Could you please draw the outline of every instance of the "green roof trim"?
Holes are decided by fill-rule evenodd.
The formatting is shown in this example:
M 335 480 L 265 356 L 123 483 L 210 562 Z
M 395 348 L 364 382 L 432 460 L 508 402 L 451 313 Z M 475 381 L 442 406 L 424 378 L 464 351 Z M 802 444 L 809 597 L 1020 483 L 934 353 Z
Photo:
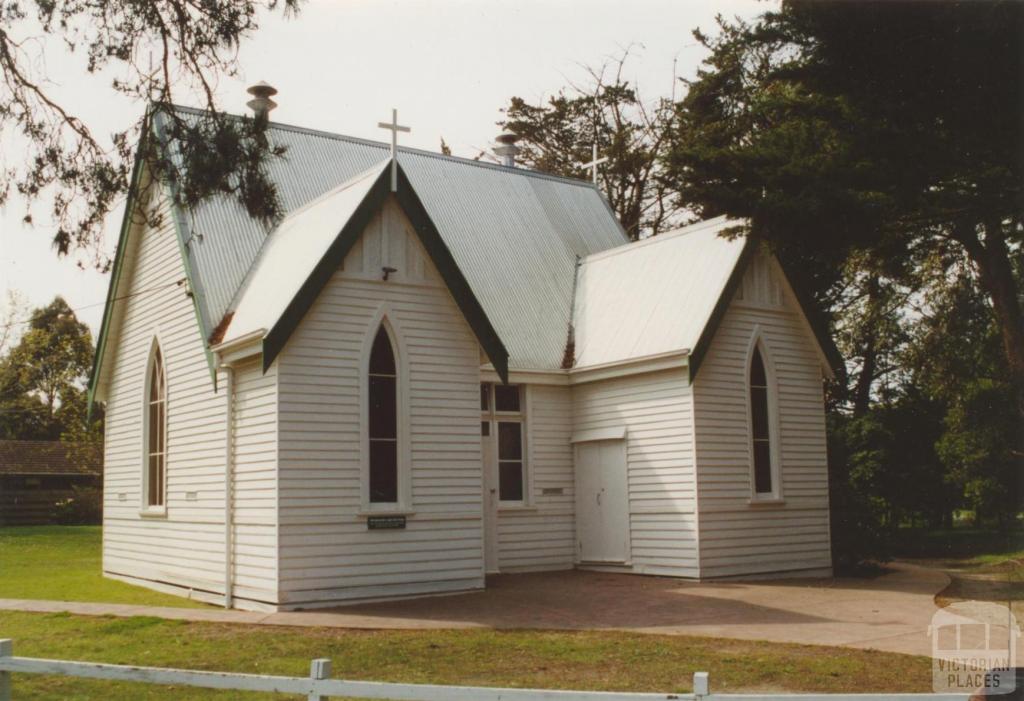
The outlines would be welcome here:
M 141 157 L 145 140 L 154 136 L 162 139 L 162 113 L 154 108 L 147 117 L 136 153 L 128 195 L 126 201 L 101 327 L 88 388 L 88 405 L 90 413 L 94 400 L 96 387 L 101 369 L 102 358 L 107 344 L 114 304 L 117 299 L 116 292 L 120 281 L 131 224 L 131 220 L 137 201 L 143 168 Z M 199 303 L 201 292 L 197 284 L 188 253 L 186 215 L 181 206 L 176 203 L 177 186 L 173 183 L 164 183 L 170 190 L 172 216 L 179 250 L 213 386 L 217 389 L 215 360 L 209 342 L 209 329 Z
M 190 236 L 186 213 L 179 203 L 179 191 L 177 183 L 173 181 L 166 183 L 171 195 L 171 207 L 180 254 L 188 285 L 193 308 L 200 333 L 212 383 L 216 392 L 217 386 L 216 362 L 210 346 L 209 338 L 212 327 L 205 318 L 200 303 L 202 292 L 192 268 L 188 247 Z M 167 144 L 163 134 L 164 122 L 163 112 L 157 110 L 154 114 L 154 125 L 162 145 L 166 148 Z
M 692 384 L 722 320 L 745 273 L 747 265 L 759 247 L 753 238 L 746 236 L 741 253 L 706 324 L 695 346 L 689 354 L 689 379 Z M 801 312 L 808 323 L 833 372 L 839 375 L 845 371 L 844 361 L 825 325 L 820 318 L 808 314 L 809 306 L 801 293 L 790 283 L 789 286 L 793 292 Z
M 283 349 L 292 334 L 372 219 L 381 210 L 390 193 L 390 168 L 381 172 L 363 200 L 339 232 L 325 254 L 311 272 L 274 326 L 263 339 L 262 352 L 264 373 L 268 369 Z M 455 301 L 502 380 L 508 382 L 508 353 L 466 280 L 400 165 L 398 165 L 398 186 L 396 199 L 445 282 Z
M 122 219 L 105 305 L 88 385 L 87 400 L 87 414 L 90 421 L 101 364 L 101 360 L 106 348 L 113 309 L 113 302 L 123 267 L 125 252 L 131 217 L 142 173 L 140 158 L 146 131 L 144 130 L 135 154 L 129 190 Z

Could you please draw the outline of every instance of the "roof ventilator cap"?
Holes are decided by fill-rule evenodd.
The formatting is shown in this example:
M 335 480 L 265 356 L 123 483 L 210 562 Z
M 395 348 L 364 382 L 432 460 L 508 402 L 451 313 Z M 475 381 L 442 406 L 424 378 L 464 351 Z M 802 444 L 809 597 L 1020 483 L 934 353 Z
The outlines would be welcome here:
M 262 81 L 246 89 L 248 93 L 254 96 L 253 99 L 247 102 L 247 106 L 252 109 L 256 118 L 266 118 L 270 111 L 276 107 L 277 103 L 270 98 L 278 93 L 277 89 L 265 82 Z
M 496 145 L 493 150 L 494 152 L 501 160 L 502 165 L 512 168 L 515 168 L 515 157 L 521 152 L 521 148 L 515 145 L 521 139 L 518 135 L 509 131 L 505 131 L 496 138 Z

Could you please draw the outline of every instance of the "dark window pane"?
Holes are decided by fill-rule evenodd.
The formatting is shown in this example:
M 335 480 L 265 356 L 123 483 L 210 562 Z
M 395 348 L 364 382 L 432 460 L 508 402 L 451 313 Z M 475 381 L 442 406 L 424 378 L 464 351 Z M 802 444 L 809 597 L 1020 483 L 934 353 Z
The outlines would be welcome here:
M 150 380 L 150 402 L 162 398 L 163 391 L 162 384 L 162 358 L 159 349 L 155 349 L 154 354 L 152 372 Z
M 372 374 L 395 375 L 396 371 L 395 361 L 392 347 L 387 332 L 382 325 L 378 331 L 373 344 L 370 357 L 369 372 Z
M 752 435 L 754 439 L 768 439 L 769 435 L 768 422 L 768 411 L 767 388 L 751 387 L 750 393 L 751 399 Z
M 769 442 L 766 440 L 755 440 L 753 444 L 755 487 L 756 493 L 770 493 L 773 491 L 772 486 L 772 482 L 770 452 Z
M 520 387 L 517 385 L 494 385 L 495 403 L 496 411 L 505 412 L 520 412 Z
M 163 475 L 163 471 L 162 467 L 163 459 L 163 455 L 151 455 L 149 458 L 148 473 L 148 487 L 147 504 L 151 506 L 157 506 L 162 505 Z
M 159 448 L 160 441 L 159 428 L 160 403 L 149 403 L 148 427 L 149 431 L 149 453 L 161 452 Z
M 499 441 L 498 454 L 499 460 L 521 460 L 522 456 L 521 424 L 517 422 L 498 422 L 498 443 Z
M 759 348 L 755 346 L 750 369 L 750 383 L 752 386 L 767 387 L 766 373 L 765 368 Z
M 369 438 L 397 438 L 397 422 L 396 379 L 393 377 L 369 376 Z
M 481 410 L 486 412 L 489 408 L 489 390 L 488 385 L 482 383 L 480 387 L 481 395 Z
M 481 424 L 481 436 L 490 436 L 490 422 L 484 420 Z
M 397 467 L 397 442 L 393 440 L 370 440 L 369 498 L 372 503 L 397 503 L 397 484 L 398 480 Z
M 523 497 L 523 471 L 521 462 L 501 462 L 499 465 L 499 499 L 502 501 L 522 501 Z

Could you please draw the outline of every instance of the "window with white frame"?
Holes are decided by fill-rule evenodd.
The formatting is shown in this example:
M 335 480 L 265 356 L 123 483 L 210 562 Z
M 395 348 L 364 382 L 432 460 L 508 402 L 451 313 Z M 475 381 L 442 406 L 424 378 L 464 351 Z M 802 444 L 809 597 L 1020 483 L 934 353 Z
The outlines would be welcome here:
M 161 351 L 159 346 L 154 346 L 148 371 L 145 409 L 146 445 L 145 496 L 144 507 L 151 509 L 163 508 L 166 504 L 166 474 L 167 452 L 166 417 L 166 382 Z
M 496 441 L 497 483 L 499 501 L 508 504 L 524 504 L 526 499 L 525 421 L 523 389 L 522 385 L 508 385 L 485 383 L 481 385 L 481 406 L 482 416 L 481 429 L 484 440 Z

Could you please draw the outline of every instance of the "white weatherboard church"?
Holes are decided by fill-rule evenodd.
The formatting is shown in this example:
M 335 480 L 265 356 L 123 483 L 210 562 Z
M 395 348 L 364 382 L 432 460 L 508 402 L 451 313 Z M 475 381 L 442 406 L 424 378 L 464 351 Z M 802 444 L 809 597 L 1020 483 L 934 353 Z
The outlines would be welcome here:
M 272 610 L 481 589 L 489 573 L 581 568 L 697 579 L 827 573 L 831 570 L 823 381 L 837 361 L 828 338 L 814 331 L 776 260 L 749 241 L 718 236 L 729 223 L 720 218 L 631 244 L 594 184 L 516 169 L 511 143 L 503 143 L 508 164 L 494 165 L 272 123 L 268 138 L 288 152 L 270 166 L 286 215 L 267 228 L 225 198 L 182 212 L 160 187 L 144 202 L 147 167 L 139 162 L 116 257 L 91 388 L 106 408 L 103 570 L 110 577 L 241 608 Z M 130 215 L 137 207 L 161 213 L 158 225 Z

